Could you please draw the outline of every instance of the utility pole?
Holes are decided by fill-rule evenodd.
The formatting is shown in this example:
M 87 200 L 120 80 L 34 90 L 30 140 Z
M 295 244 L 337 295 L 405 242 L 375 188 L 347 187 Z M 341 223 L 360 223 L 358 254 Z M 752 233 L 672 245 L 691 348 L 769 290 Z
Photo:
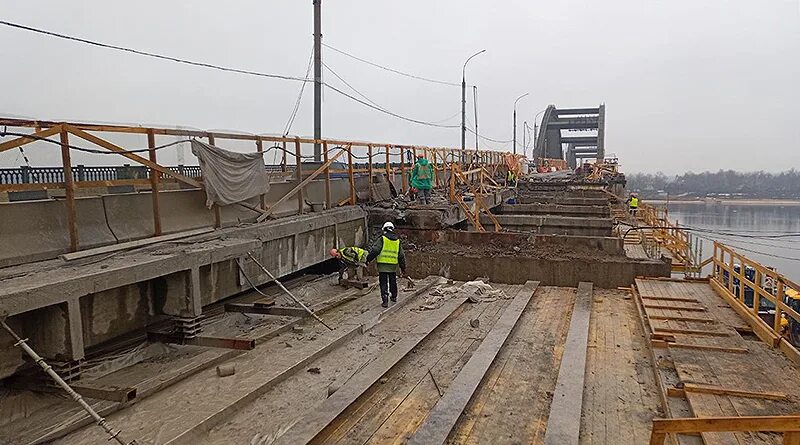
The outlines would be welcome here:
M 322 78 L 322 63 L 321 42 L 322 38 L 321 29 L 321 6 L 322 0 L 313 0 L 314 14 L 314 138 L 316 141 L 314 145 L 314 161 L 321 161 L 321 145 L 319 142 L 322 138 L 321 122 Z M 296 162 L 300 163 L 299 158 Z
M 479 147 L 478 125 L 477 106 L 477 86 L 473 85 L 473 94 L 474 114 L 475 136 L 475 147 L 477 151 Z
M 526 156 L 527 147 L 526 146 L 526 139 L 527 125 L 527 121 L 524 121 L 523 126 L 523 137 L 522 144 L 523 152 L 523 156 Z

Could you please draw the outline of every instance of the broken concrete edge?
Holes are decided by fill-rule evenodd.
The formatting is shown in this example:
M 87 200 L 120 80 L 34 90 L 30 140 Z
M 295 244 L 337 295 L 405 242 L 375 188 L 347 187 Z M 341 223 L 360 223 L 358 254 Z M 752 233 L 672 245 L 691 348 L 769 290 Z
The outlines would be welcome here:
M 332 395 L 298 420 L 282 435 L 271 445 L 294 445 L 307 444 L 312 440 L 360 396 L 378 381 L 414 348 L 418 345 L 449 317 L 459 307 L 467 301 L 467 297 L 460 297 L 451 300 L 443 306 L 435 311 L 426 324 L 425 331 L 416 335 L 411 334 L 398 342 L 362 369 Z
M 527 281 L 517 293 L 511 303 L 507 306 L 498 320 L 491 328 L 467 362 L 461 369 L 449 386 L 443 396 L 439 399 L 421 425 L 407 443 L 411 445 L 431 445 L 444 444 L 496 357 L 500 350 L 504 345 L 532 298 L 540 283 L 533 281 Z
M 579 282 L 577 292 L 570 318 L 570 323 L 559 368 L 559 372 L 550 407 L 544 440 L 544 445 L 558 445 L 573 444 L 577 445 L 579 441 L 582 412 L 577 402 L 583 400 L 584 384 L 588 346 L 589 325 L 591 316 L 593 286 L 591 282 Z

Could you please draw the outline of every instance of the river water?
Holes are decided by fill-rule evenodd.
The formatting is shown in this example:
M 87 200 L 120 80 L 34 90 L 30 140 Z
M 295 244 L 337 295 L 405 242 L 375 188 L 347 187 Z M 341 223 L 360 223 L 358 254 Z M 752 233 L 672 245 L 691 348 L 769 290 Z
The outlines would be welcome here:
M 704 237 L 715 239 L 734 248 L 745 256 L 768 266 L 773 266 L 781 273 L 796 282 L 800 282 L 800 236 L 773 238 L 763 238 L 767 236 L 783 235 L 789 233 L 800 234 L 800 203 L 776 203 L 754 202 L 744 204 L 724 203 L 681 203 L 669 202 L 668 207 L 670 220 L 689 227 L 719 231 L 739 233 L 748 237 L 735 237 L 717 234 L 693 232 Z M 713 252 L 713 242 L 703 239 L 703 258 L 709 257 Z M 663 208 L 666 204 L 662 202 L 652 204 Z

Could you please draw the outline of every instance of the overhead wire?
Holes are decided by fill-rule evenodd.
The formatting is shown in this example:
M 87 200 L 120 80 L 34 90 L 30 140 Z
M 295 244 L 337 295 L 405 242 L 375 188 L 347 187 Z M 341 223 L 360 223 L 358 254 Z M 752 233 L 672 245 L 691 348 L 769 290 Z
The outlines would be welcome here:
M 11 27 L 62 39 L 73 41 L 104 48 L 127 52 L 143 56 L 185 64 L 195 66 L 236 73 L 260 77 L 306 82 L 310 82 L 312 80 L 291 76 L 267 73 L 228 67 L 202 62 L 198 62 L 180 58 L 108 44 L 58 33 L 2 20 L 0 20 L 0 24 Z M 458 128 L 458 126 L 437 124 L 407 117 L 358 98 L 324 82 L 320 82 L 323 86 L 351 100 L 377 111 L 405 121 L 427 126 L 443 128 Z
M 306 85 L 310 75 L 311 69 L 313 66 L 313 61 L 314 51 L 312 46 L 311 55 L 310 53 L 309 60 L 305 76 L 304 78 L 306 81 L 302 83 L 293 109 L 288 120 L 284 130 L 284 136 L 288 135 L 299 110 L 300 105 L 304 91 Z
M 408 73 L 384 66 L 374 62 L 372 62 L 349 53 L 331 46 L 323 42 L 322 46 L 353 59 L 372 66 L 381 69 L 403 76 L 432 83 L 450 86 L 461 86 L 461 84 L 453 82 L 438 80 L 424 77 Z

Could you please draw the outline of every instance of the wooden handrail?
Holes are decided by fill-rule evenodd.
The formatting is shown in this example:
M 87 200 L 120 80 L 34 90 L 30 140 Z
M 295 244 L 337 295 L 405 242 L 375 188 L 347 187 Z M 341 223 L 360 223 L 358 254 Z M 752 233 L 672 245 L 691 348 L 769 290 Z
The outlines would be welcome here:
M 663 445 L 668 434 L 678 434 L 716 432 L 784 432 L 784 444 L 790 444 L 795 445 L 800 444 L 800 416 L 792 415 L 790 416 L 753 416 L 731 417 L 689 418 L 654 419 L 650 442 L 650 445 Z

